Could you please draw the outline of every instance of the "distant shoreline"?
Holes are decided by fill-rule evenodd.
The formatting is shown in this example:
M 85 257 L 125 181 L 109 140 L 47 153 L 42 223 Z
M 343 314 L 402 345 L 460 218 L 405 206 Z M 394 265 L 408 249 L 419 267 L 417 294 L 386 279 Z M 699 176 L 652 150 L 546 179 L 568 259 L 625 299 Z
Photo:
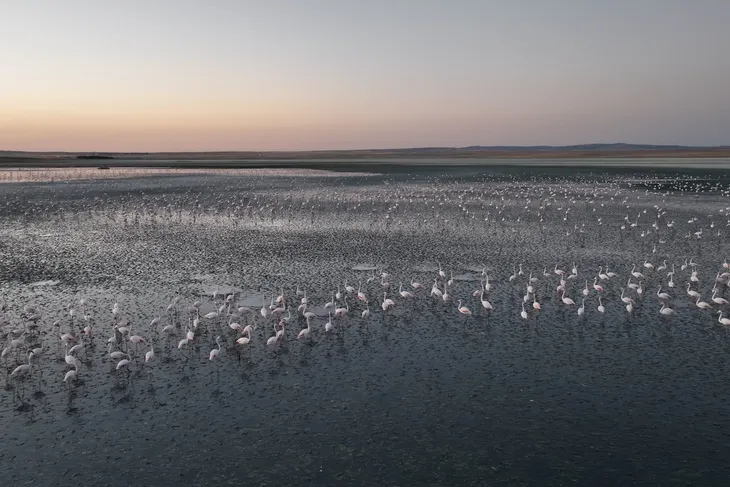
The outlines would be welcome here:
M 668 168 L 688 170 L 730 170 L 730 147 L 645 146 L 625 144 L 591 144 L 578 146 L 557 147 L 486 147 L 373 150 L 270 152 L 168 152 L 146 153 L 80 152 L 42 152 L 0 151 L 0 170 L 46 168 L 159 168 L 182 169 L 313 169 L 339 171 L 370 171 L 383 172 L 422 169 L 427 170 L 451 167 L 523 167 L 624 168 L 640 166 L 647 168 Z
M 625 150 L 619 149 L 613 151 L 610 147 L 594 149 L 536 148 L 463 148 L 459 149 L 441 148 L 378 150 L 352 150 L 253 152 L 248 151 L 124 153 L 112 152 L 44 152 L 0 151 L 0 164 L 5 166 L 9 163 L 43 163 L 51 165 L 72 165 L 75 161 L 81 166 L 87 166 L 89 162 L 103 161 L 112 165 L 125 161 L 215 161 L 219 160 L 248 162 L 263 161 L 325 161 L 339 159 L 355 162 L 360 159 L 371 161 L 378 158 L 397 159 L 443 158 L 458 159 L 560 159 L 653 158 L 730 158 L 730 147 L 696 148 L 677 148 L 667 149 L 662 147 Z

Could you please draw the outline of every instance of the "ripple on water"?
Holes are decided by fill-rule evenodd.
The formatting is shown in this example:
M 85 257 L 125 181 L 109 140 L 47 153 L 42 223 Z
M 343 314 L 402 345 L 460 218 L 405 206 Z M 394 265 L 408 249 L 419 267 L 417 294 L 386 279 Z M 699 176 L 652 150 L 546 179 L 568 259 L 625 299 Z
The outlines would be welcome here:
M 353 266 L 351 269 L 355 271 L 375 271 L 379 269 L 376 265 L 367 263 L 361 263 Z
M 30 287 L 43 287 L 56 286 L 58 285 L 62 282 L 58 280 L 43 280 L 45 281 L 40 281 L 29 284 Z

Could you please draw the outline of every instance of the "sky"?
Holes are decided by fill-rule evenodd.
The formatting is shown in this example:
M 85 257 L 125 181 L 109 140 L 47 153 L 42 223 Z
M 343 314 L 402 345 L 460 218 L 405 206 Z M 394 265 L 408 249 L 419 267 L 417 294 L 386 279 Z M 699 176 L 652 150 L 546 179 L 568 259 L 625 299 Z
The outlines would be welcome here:
M 730 0 L 124 0 L 25 0 L 2 2 L 0 12 L 0 150 L 149 152 L 153 151 L 304 150 L 486 145 L 557 145 L 604 142 L 704 145 L 730 145 Z

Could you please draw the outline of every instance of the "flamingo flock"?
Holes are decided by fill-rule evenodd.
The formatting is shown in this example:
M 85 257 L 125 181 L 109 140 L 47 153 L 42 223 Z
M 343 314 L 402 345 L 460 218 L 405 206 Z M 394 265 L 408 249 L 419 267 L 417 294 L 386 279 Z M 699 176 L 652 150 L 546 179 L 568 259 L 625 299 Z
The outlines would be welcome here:
M 604 265 L 584 276 L 575 264 L 564 268 L 556 264 L 550 273 L 545 265 L 541 274 L 522 263 L 515 264 L 513 273 L 501 282 L 492 277 L 486 265 L 480 272 L 469 271 L 457 282 L 452 271 L 447 275 L 440 263 L 434 273 L 430 292 L 413 276 L 399 281 L 397 287 L 391 283 L 393 276 L 383 270 L 377 277 L 359 281 L 357 288 L 345 282 L 331 285 L 338 290 L 320 290 L 316 295 L 329 296 L 329 300 L 318 307 L 308 292 L 294 285 L 289 291 L 282 287 L 257 309 L 236 303 L 240 295 L 213 292 L 209 299 L 199 295 L 186 306 L 179 296 L 160 307 L 166 311 L 151 319 L 144 335 L 138 333 L 118 301 L 111 304 L 107 337 L 101 328 L 92 333 L 88 320 L 77 320 L 77 308 L 88 317 L 89 300 L 84 298 L 66 308 L 67 319 L 53 323 L 54 328 L 65 331 L 53 339 L 44 341 L 38 333 L 38 310 L 28 304 L 22 311 L 26 324 L 9 329 L 1 356 L 8 371 L 7 385 L 18 385 L 30 378 L 42 364 L 41 358 L 54 354 L 54 340 L 66 366 L 57 378 L 71 389 L 84 378 L 84 366 L 79 356 L 98 346 L 104 346 L 111 366 L 117 373 L 128 374 L 132 368 L 150 368 L 157 361 L 161 348 L 173 359 L 190 360 L 193 344 L 215 334 L 215 347 L 208 349 L 207 360 L 212 363 L 222 360 L 240 360 L 251 347 L 264 347 L 274 354 L 286 342 L 308 343 L 329 340 L 333 334 L 349 332 L 352 328 L 367 329 L 378 322 L 383 326 L 403 326 L 387 321 L 388 316 L 401 309 L 403 313 L 417 313 L 420 307 L 438 311 L 445 322 L 453 322 L 460 315 L 475 327 L 488 327 L 490 316 L 514 314 L 513 324 L 532 321 L 539 326 L 560 326 L 559 322 L 540 322 L 539 316 L 550 306 L 568 320 L 572 314 L 578 322 L 588 327 L 593 321 L 618 320 L 623 308 L 624 320 L 630 320 L 641 308 L 654 309 L 663 319 L 671 320 L 677 312 L 689 315 L 699 322 L 714 314 L 719 327 L 730 327 L 727 293 L 730 283 L 730 264 L 725 260 L 710 275 L 710 285 L 703 287 L 697 262 L 689 258 L 669 270 L 666 259 L 656 266 L 647 260 L 620 273 L 604 271 Z M 501 287 L 500 306 L 494 306 L 489 299 Z M 181 336 L 174 348 L 168 346 L 176 334 Z M 674 287 L 674 279 L 686 282 L 684 287 Z M 373 314 L 370 305 L 376 303 L 379 313 Z M 644 292 L 650 287 L 657 289 L 654 293 Z M 27 343 L 38 345 L 28 350 Z M 463 292 L 471 284 L 472 292 Z M 215 311 L 202 312 L 211 306 Z
M 88 364 L 102 357 L 112 375 L 122 380 L 176 363 L 205 362 L 218 374 L 219 362 L 244 361 L 277 356 L 285 350 L 304 350 L 345 337 L 402 327 L 415 320 L 437 323 L 449 330 L 487 330 L 495 326 L 557 327 L 572 324 L 591 326 L 621 322 L 638 326 L 652 314 L 669 326 L 676 322 L 724 328 L 730 325 L 727 291 L 730 273 L 727 261 L 719 257 L 726 250 L 724 227 L 730 226 L 727 188 L 690 177 L 666 183 L 581 179 L 471 179 L 452 181 L 381 178 L 365 187 L 344 184 L 351 176 L 318 180 L 320 184 L 301 187 L 301 179 L 265 175 L 245 179 L 226 172 L 225 176 L 202 178 L 197 191 L 168 180 L 150 194 L 125 193 L 119 181 L 77 183 L 81 194 L 62 208 L 51 197 L 26 200 L 24 193 L 7 191 L 0 215 L 9 229 L 0 278 L 12 284 L 21 271 L 42 279 L 50 261 L 80 283 L 102 283 L 112 275 L 117 299 L 84 292 L 81 284 L 72 299 L 67 292 L 56 309 L 7 287 L 0 321 L 1 371 L 7 391 L 22 402 L 24 384 L 54 380 L 70 391 L 92 380 Z M 200 288 L 163 285 L 216 267 L 223 282 L 236 283 L 234 291 L 202 293 Z M 709 198 L 703 213 L 683 208 L 690 195 Z M 159 300 L 143 305 L 139 289 L 150 289 L 162 283 Z M 107 202 L 97 196 L 98 185 L 122 194 Z M 42 290 L 61 281 L 39 280 L 30 285 Z M 240 184 L 247 184 L 250 192 L 240 193 Z M 59 220 L 67 234 L 57 233 Z M 381 261 L 364 267 L 357 262 Z M 92 234 L 98 243 L 86 246 Z

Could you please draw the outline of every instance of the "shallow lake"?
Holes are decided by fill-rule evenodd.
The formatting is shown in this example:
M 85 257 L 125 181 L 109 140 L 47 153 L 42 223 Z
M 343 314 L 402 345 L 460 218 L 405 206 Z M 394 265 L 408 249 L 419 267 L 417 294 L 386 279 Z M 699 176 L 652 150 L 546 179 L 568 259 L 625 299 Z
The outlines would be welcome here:
M 0 286 L 4 309 L 0 323 L 0 465 L 5 485 L 472 485 L 723 485 L 728 476 L 730 333 L 718 319 L 728 317 L 727 297 L 730 211 L 726 174 L 712 171 L 530 169 L 476 168 L 371 174 L 316 174 L 288 176 L 279 171 L 152 174 L 104 179 L 10 182 L 0 185 Z M 298 340 L 309 320 L 310 334 Z

